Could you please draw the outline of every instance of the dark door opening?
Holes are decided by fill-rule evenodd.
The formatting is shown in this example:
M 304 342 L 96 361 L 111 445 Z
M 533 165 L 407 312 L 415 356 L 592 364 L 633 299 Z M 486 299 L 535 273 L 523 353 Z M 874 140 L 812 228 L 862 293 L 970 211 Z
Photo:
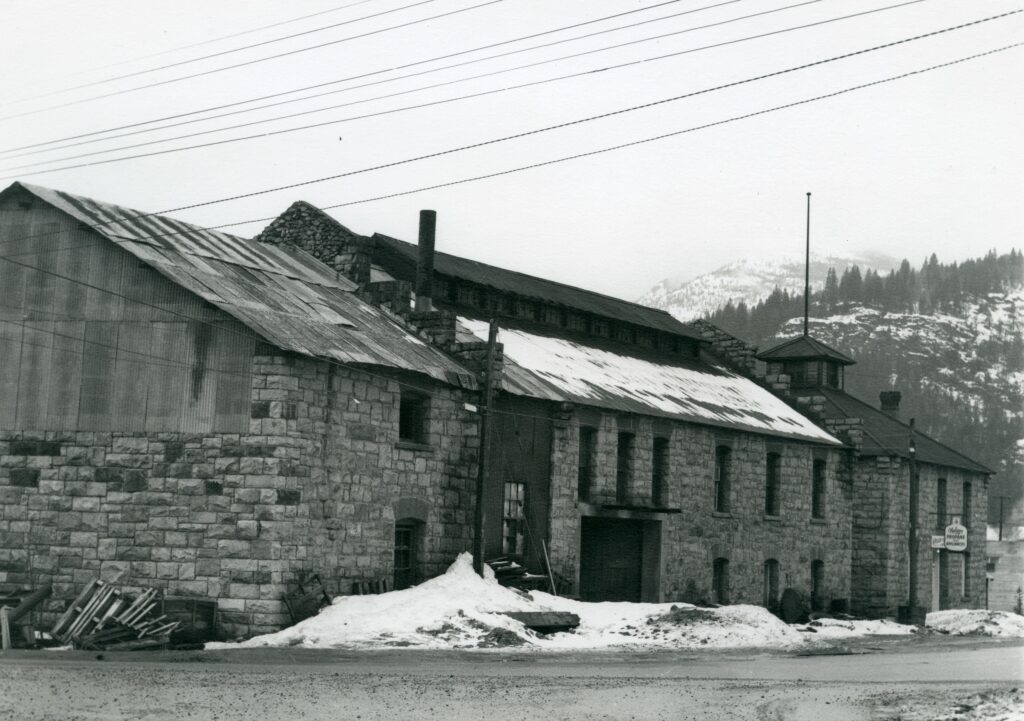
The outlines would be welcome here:
M 580 581 L 580 595 L 584 601 L 641 601 L 642 583 L 644 534 L 643 521 L 584 517 L 582 521 Z
M 395 527 L 394 550 L 394 573 L 393 586 L 395 590 L 408 588 L 419 582 L 418 553 L 419 529 L 421 524 L 414 522 L 398 522 Z

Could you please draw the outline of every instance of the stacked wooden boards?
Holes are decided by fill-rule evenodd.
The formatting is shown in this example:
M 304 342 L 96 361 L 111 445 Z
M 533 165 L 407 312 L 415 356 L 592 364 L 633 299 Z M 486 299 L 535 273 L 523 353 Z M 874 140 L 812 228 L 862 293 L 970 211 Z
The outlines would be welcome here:
M 146 589 L 133 598 L 113 586 L 94 579 L 73 602 L 58 620 L 51 632 L 52 636 L 81 649 L 131 650 L 146 648 L 161 648 L 168 646 L 170 634 L 180 625 L 177 621 L 168 621 L 167 617 L 154 615 L 160 601 L 157 589 Z

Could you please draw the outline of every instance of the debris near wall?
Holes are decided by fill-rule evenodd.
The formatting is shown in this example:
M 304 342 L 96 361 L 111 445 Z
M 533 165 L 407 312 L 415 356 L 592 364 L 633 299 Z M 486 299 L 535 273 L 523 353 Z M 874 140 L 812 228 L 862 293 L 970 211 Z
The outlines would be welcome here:
M 78 649 L 95 650 L 136 650 L 166 648 L 170 643 L 170 634 L 179 627 L 180 622 L 168 620 L 166 615 L 156 615 L 160 602 L 157 589 L 146 588 L 133 598 L 115 587 L 95 579 L 81 593 L 58 620 L 51 632 L 52 636 Z

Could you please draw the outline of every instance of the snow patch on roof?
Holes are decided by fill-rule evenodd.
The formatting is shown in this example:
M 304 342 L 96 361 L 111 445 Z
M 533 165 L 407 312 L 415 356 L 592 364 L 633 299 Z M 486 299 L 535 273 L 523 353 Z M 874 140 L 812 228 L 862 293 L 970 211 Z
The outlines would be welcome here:
M 506 391 L 532 396 L 531 388 L 543 388 L 540 397 L 676 418 L 684 420 L 835 445 L 841 443 L 778 398 L 748 379 L 724 368 L 695 363 L 675 365 L 624 355 L 561 338 L 536 335 L 522 330 L 501 328 L 497 340 L 503 344 L 506 366 L 511 361 L 519 372 L 525 370 L 545 383 L 514 383 L 515 370 L 509 369 L 503 382 Z M 487 322 L 459 317 L 459 322 L 479 340 L 487 338 Z

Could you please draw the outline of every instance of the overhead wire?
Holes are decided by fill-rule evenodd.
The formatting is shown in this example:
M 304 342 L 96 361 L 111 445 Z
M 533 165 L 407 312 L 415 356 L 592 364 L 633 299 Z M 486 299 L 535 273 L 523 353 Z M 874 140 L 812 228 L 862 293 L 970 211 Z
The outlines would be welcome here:
M 163 121 L 259 101 L 266 98 L 303 91 L 310 88 L 303 88 L 254 99 L 224 105 L 131 124 L 33 144 L 0 151 L 0 155 L 5 155 L 9 158 L 13 158 L 47 152 L 147 133 L 190 124 L 205 122 L 223 117 L 227 117 L 317 98 L 370 86 L 369 84 L 338 89 L 242 109 L 224 113 L 147 128 L 76 142 L 9 155 L 17 151 L 72 140 L 108 133 Z M 714 4 L 681 12 L 607 29 L 501 54 L 435 69 L 421 74 L 427 74 L 519 53 L 566 43 L 599 35 L 640 26 L 654 22 L 658 22 L 743 1 L 744 0 L 725 0 Z M 623 15 L 653 9 L 656 5 L 584 22 L 569 26 L 517 38 L 414 62 L 393 68 L 383 69 L 326 83 L 335 84 L 355 79 L 359 79 L 417 65 L 458 56 L 523 40 L 605 20 Z M 445 82 L 345 104 L 332 107 L 334 108 L 397 96 L 503 73 L 529 66 L 521 66 Z M 389 82 L 419 75 L 415 74 L 385 80 L 381 82 Z M 658 5 L 664 5 L 678 2 L 681 0 L 668 0 Z M 824 0 L 808 0 L 800 5 Z M 313 87 L 320 87 L 325 84 L 320 84 Z M 309 112 L 318 112 L 321 110 L 314 110 Z
M 154 82 L 143 85 L 31 110 L 9 115 L 0 116 L 0 120 L 6 120 L 33 115 L 97 100 L 118 96 L 150 88 L 157 87 L 231 70 L 315 50 L 353 40 L 377 35 L 394 30 L 408 27 L 494 5 L 506 0 L 486 0 L 478 4 L 399 24 L 331 41 L 280 53 L 186 75 Z
M 416 61 L 359 75 L 278 92 L 271 94 L 152 119 L 61 138 L 0 150 L 0 154 L 102 134 L 219 110 L 305 91 L 406 68 L 459 56 L 583 26 L 680 2 L 682 0 L 666 0 L 662 2 L 628 11 L 622 12 L 506 40 Z M 744 0 L 724 0 L 716 4 L 684 13 L 740 2 Z M 304 99 L 320 96 L 315 94 Z
M 487 178 L 491 178 L 631 147 L 763 115 L 885 84 L 992 55 L 1022 46 L 1024 42 L 1018 42 L 948 61 L 792 102 L 767 108 L 705 124 L 616 145 L 488 174 L 435 185 L 429 189 L 450 186 Z M 206 323 L 210 322 L 175 310 L 134 298 L 110 289 L 100 287 L 83 280 L 63 275 L 55 271 L 14 260 L 9 256 L 0 256 L 0 260 L 17 266 L 123 298 L 135 303 L 155 308 L 163 312 L 184 317 L 197 322 Z M 425 187 L 381 196 L 327 206 L 323 210 L 330 209 L 423 191 Z M 360 367 L 326 358 L 317 359 L 352 370 L 373 375 Z M 251 220 L 217 226 L 224 227 L 259 221 Z M 203 229 L 192 229 L 184 232 L 196 232 Z M 394 381 L 390 376 L 377 376 Z M 111 238 L 116 244 L 124 241 Z M 181 230 L 172 234 L 182 234 Z M 258 220 L 274 220 L 270 218 Z
M 0 173 L 6 173 L 22 169 L 21 175 L 37 175 L 99 165 L 107 164 L 146 157 L 150 157 L 185 151 L 217 146 L 278 135 L 321 127 L 342 122 L 346 122 L 351 119 L 340 119 L 321 122 L 297 127 L 268 131 L 264 133 L 212 141 L 174 148 L 164 149 L 113 158 L 109 158 L 53 168 L 44 168 L 37 170 L 24 170 L 40 163 L 34 163 L 0 169 Z M 835 22 L 876 12 L 893 9 L 926 1 L 924 0 L 906 0 L 905 2 L 894 5 L 861 12 L 850 15 L 833 18 L 813 23 L 759 34 L 742 38 L 734 39 L 696 48 L 692 48 L 661 56 L 631 62 L 627 65 L 632 65 L 664 59 L 668 57 L 674 57 L 685 54 L 739 43 L 801 29 L 817 26 L 828 23 Z M 651 106 L 650 103 L 624 110 L 597 116 L 574 122 L 584 122 L 610 115 Z M 563 124 L 542 129 L 532 132 L 543 132 L 565 126 Z M 473 96 L 452 99 L 447 102 L 475 97 L 489 93 L 480 93 Z M 500 142 L 506 139 L 512 139 L 523 136 L 520 134 L 507 137 L 493 142 Z M 988 19 L 995 19 L 1022 11 L 1014 11 L 1000 16 L 994 16 Z M 678 96 L 661 102 L 680 99 L 688 96 Z M 100 154 L 113 151 L 98 151 L 87 155 Z M 602 70 L 590 70 L 586 74 L 590 74 L 604 71 Z M 442 104 L 440 100 L 423 106 Z M 2 179 L 11 179 L 14 175 L 2 176 Z M 416 159 L 424 159 L 433 155 L 421 156 Z M 987 19 L 967 24 L 974 24 L 987 21 Z M 478 144 L 461 148 L 478 147 Z M 343 175 L 329 177 L 328 179 L 345 176 Z M 46 163 L 59 161 L 41 161 Z M 389 112 L 398 112 L 401 110 L 393 110 Z M 762 75 L 754 79 L 762 79 Z M 387 112 L 377 114 L 389 114 Z M 376 169 L 381 169 L 379 165 Z
M 32 97 L 7 102 L 11 103 L 32 100 L 72 91 L 109 83 L 214 58 L 300 37 L 375 18 L 427 4 L 437 2 L 437 0 L 418 0 L 413 3 L 348 20 L 254 43 L 239 47 L 221 51 L 190 59 L 182 60 L 156 67 L 68 87 Z
M 104 65 L 66 73 L 63 77 L 81 75 L 165 55 L 215 43 L 230 39 L 328 14 L 371 2 L 375 2 L 378 0 L 356 0 L 358 1 L 286 20 L 276 22 L 254 28 L 179 46 L 144 55 L 124 59 Z M 9 102 L 22 102 L 22 100 L 14 100 Z
M 1014 10 L 867 48 L 740 80 L 634 106 L 488 140 L 347 172 L 181 206 L 150 213 L 143 213 L 92 225 L 97 228 L 124 220 L 134 220 L 222 203 L 310 185 L 450 154 L 579 124 L 626 113 L 806 69 L 966 28 L 1018 14 L 1024 10 Z M 637 145 L 782 109 L 833 96 L 829 94 L 712 123 L 636 141 L 489 174 L 429 187 L 330 206 L 326 209 L 367 202 L 499 176 Z M 996 50 L 891 78 L 898 79 L 1016 47 L 1009 45 Z M 274 219 L 262 218 L 217 226 L 221 228 Z M 886 80 L 853 87 L 835 94 L 839 94 L 890 81 Z M 21 238 L 42 237 L 46 234 Z

